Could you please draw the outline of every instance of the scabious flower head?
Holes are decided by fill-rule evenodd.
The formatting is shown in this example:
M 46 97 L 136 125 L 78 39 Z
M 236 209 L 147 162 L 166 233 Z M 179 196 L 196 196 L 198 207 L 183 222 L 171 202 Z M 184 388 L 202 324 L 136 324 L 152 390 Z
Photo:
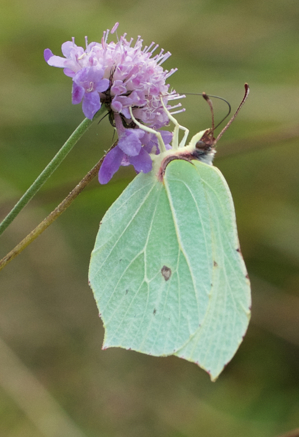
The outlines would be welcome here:
M 74 38 L 62 44 L 63 57 L 53 55 L 50 49 L 45 50 L 44 55 L 46 62 L 51 66 L 63 68 L 65 74 L 73 79 L 72 98 L 72 104 L 82 103 L 83 114 L 91 120 L 101 106 L 105 105 L 110 114 L 110 118 L 117 130 L 119 139 L 116 147 L 107 154 L 99 174 L 100 183 L 107 183 L 120 166 L 132 164 L 137 172 L 149 172 L 153 166 L 149 153 L 159 153 L 158 145 L 154 135 L 146 133 L 133 122 L 130 113 L 130 107 L 136 119 L 153 129 L 159 129 L 168 124 L 169 118 L 162 106 L 161 97 L 165 106 L 170 110 L 182 106 L 179 104 L 171 107 L 168 102 L 182 97 L 174 91 L 169 92 L 169 86 L 165 82 L 177 69 L 164 70 L 161 65 L 171 54 L 162 49 L 158 54 L 153 55 L 158 47 L 154 42 L 142 49 L 142 40 L 139 36 L 133 45 L 133 39 L 127 40 L 125 34 L 115 42 L 108 42 L 109 29 L 103 35 L 101 43 L 93 42 L 89 44 L 86 39 L 86 49 L 76 45 Z M 114 33 L 118 26 L 117 22 L 110 33 Z

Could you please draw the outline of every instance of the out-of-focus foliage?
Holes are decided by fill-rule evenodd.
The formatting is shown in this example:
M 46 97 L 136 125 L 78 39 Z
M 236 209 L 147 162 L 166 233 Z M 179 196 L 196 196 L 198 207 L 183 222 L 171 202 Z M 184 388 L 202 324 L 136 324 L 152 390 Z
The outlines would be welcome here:
M 83 118 L 80 106 L 71 105 L 70 80 L 59 71 L 51 68 L 43 61 L 43 49 L 49 47 L 58 55 L 61 43 L 75 35 L 77 44 L 84 44 L 84 36 L 88 35 L 89 41 L 100 40 L 103 30 L 120 21 L 120 33 L 127 31 L 129 36 L 141 35 L 147 44 L 154 40 L 174 55 L 164 65 L 169 69 L 178 65 L 179 70 L 171 79 L 171 85 L 179 92 L 205 92 L 226 97 L 235 109 L 243 94 L 243 83 L 250 82 L 251 94 L 242 112 L 219 143 L 215 163 L 225 175 L 234 197 L 242 249 L 252 282 L 253 292 L 252 322 L 241 348 L 216 383 L 211 383 L 208 376 L 195 365 L 176 358 L 157 358 L 117 349 L 101 351 L 103 332 L 91 291 L 86 283 L 89 257 L 102 215 L 134 176 L 134 172 L 126 167 L 104 188 L 93 182 L 61 218 L 0 274 L 0 434 L 9 437 L 105 436 L 222 437 L 273 437 L 299 426 L 299 317 L 299 233 L 298 229 L 299 217 L 299 81 L 299 5 L 297 0 L 216 0 L 109 1 L 81 0 L 69 1 L 5 0 L 1 3 L 0 26 L 1 79 L 0 84 L 0 197 L 2 218 L 43 168 Z M 0 257 L 4 255 L 46 216 L 95 163 L 112 142 L 112 129 L 106 119 L 87 133 L 59 169 L 1 238 Z M 199 97 L 189 96 L 184 103 L 188 111 L 178 117 L 181 124 L 188 126 L 192 134 L 211 125 L 207 104 Z M 223 103 L 215 101 L 216 118 L 220 119 L 227 109 Z

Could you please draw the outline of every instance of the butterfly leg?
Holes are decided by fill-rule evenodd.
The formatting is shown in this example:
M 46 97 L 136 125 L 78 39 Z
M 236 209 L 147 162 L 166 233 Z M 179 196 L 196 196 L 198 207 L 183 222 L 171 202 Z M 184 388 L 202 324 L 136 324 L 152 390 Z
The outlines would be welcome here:
M 129 109 L 130 111 L 131 117 L 135 124 L 141 129 L 147 132 L 154 134 L 157 138 L 159 146 L 160 152 L 162 153 L 166 151 L 166 148 L 162 137 L 160 133 L 138 122 L 134 116 L 132 110 L 131 106 Z

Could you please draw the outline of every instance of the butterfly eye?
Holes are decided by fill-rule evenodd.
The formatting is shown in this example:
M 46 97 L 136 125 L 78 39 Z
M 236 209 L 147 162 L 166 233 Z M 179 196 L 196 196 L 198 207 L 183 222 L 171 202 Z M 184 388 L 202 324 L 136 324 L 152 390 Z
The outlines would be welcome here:
M 205 153 L 211 149 L 211 144 L 208 143 L 201 140 L 200 140 L 196 143 L 195 147 L 197 150 L 202 152 Z

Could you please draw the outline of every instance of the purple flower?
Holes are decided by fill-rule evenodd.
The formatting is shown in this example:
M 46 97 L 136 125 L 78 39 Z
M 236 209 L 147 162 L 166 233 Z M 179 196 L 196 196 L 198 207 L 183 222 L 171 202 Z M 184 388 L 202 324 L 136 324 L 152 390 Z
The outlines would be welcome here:
M 110 120 L 114 119 L 119 139 L 117 147 L 110 152 L 106 157 L 103 164 L 105 177 L 100 175 L 100 181 L 110 179 L 120 165 L 133 164 L 136 170 L 146 172 L 151 170 L 151 153 L 159 153 L 157 141 L 135 125 L 130 114 L 131 107 L 134 116 L 138 121 L 154 129 L 159 129 L 169 123 L 169 119 L 161 103 L 161 95 L 165 105 L 170 111 L 177 108 L 180 104 L 171 107 L 168 102 L 182 97 L 174 91 L 170 92 L 166 81 L 177 69 L 165 70 L 160 65 L 171 56 L 169 52 L 164 53 L 163 48 L 157 55 L 153 54 L 159 46 L 152 43 L 148 46 L 142 47 L 142 40 L 139 36 L 133 46 L 133 39 L 128 41 L 125 34 L 114 42 L 108 42 L 109 29 L 103 33 L 102 43 L 94 42 L 89 44 L 86 39 L 86 49 L 76 45 L 74 40 L 65 42 L 61 48 L 63 57 L 53 55 L 50 49 L 45 49 L 44 58 L 49 65 L 64 69 L 65 75 L 72 78 L 73 83 L 72 94 L 72 104 L 78 104 L 82 102 L 82 108 L 86 117 L 92 119 L 103 103 L 110 113 Z M 111 33 L 114 33 L 118 26 L 118 22 L 113 28 Z
M 149 153 L 159 154 L 157 138 L 154 134 L 146 132 L 140 129 L 136 129 L 125 128 L 122 126 L 121 117 L 116 114 L 115 120 L 119 135 L 119 139 L 117 145 L 111 150 L 107 154 L 103 162 L 99 172 L 99 182 L 102 184 L 106 184 L 118 170 L 121 165 L 126 166 L 132 164 L 137 172 L 141 172 L 148 173 L 152 168 L 152 160 Z M 161 131 L 162 138 L 167 148 L 170 148 L 169 143 L 172 138 L 172 133 L 165 131 Z

